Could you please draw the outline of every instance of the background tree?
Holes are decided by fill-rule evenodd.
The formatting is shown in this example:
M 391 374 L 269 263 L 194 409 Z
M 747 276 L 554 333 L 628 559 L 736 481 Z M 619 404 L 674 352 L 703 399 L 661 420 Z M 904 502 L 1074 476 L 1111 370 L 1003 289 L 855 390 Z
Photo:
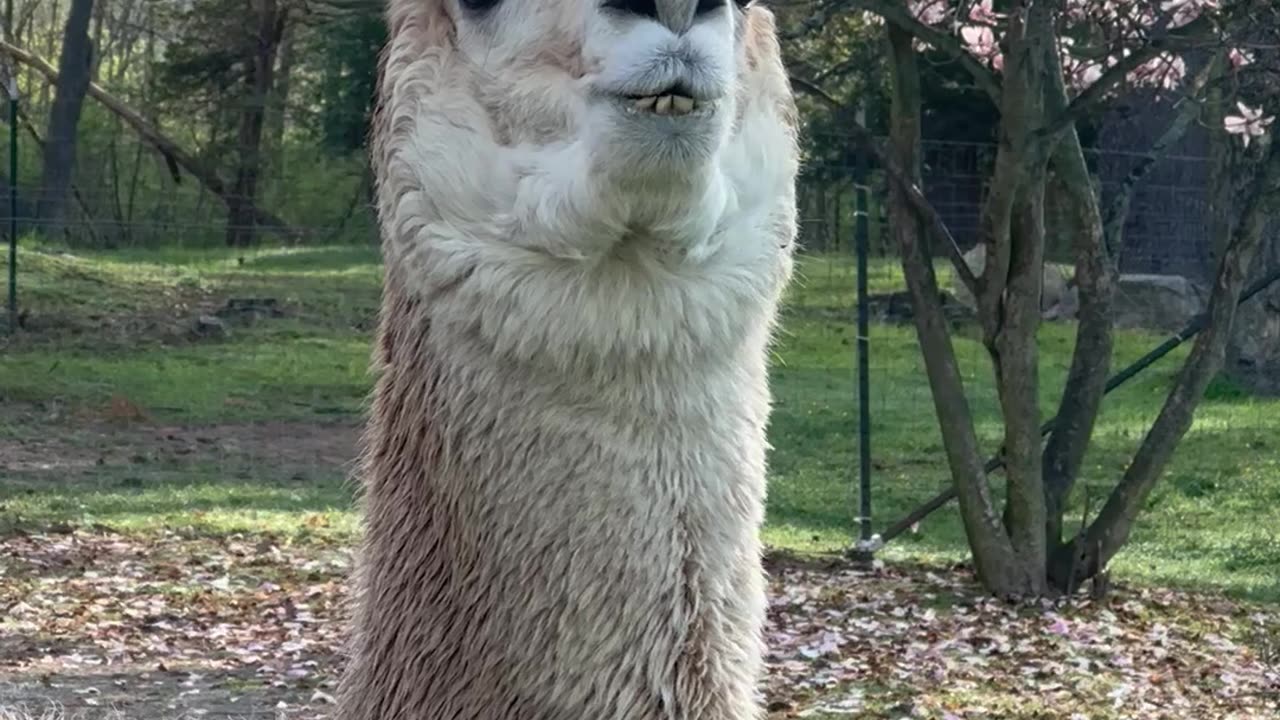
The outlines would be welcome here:
M 1207 384 L 1220 370 L 1238 298 L 1271 206 L 1280 200 L 1280 165 L 1267 119 L 1278 110 L 1276 40 L 1258 37 L 1280 27 L 1277 10 L 1270 2 L 1110 2 L 1026 0 L 995 5 L 989 2 L 854 0 L 827 8 L 854 8 L 886 22 L 891 84 L 890 148 L 881 148 L 861 134 L 893 176 L 890 197 L 892 222 L 915 310 L 915 319 L 947 457 L 979 578 L 993 591 L 1008 595 L 1036 595 L 1068 589 L 1101 571 L 1126 541 L 1147 496 L 1188 427 Z M 1063 517 L 1083 464 L 1101 402 L 1113 347 L 1111 302 L 1117 276 L 1116 255 L 1132 189 L 1195 121 L 1211 92 L 1239 112 L 1222 116 L 1223 131 L 1254 142 L 1219 174 L 1244 192 L 1225 233 L 1205 331 L 1200 335 L 1162 411 L 1097 516 L 1076 536 L 1066 534 Z M 962 69 L 994 110 L 996 148 L 982 209 L 981 240 L 988 258 L 983 272 L 975 277 L 919 188 L 924 99 L 922 66 L 939 51 Z M 1037 350 L 1041 271 L 1046 249 L 1046 187 L 1056 182 L 1063 205 L 1058 214 L 1071 220 L 1076 277 L 1081 304 L 1072 364 L 1048 446 L 1042 444 Z M 996 382 L 1005 432 L 1001 451 L 1006 477 L 1004 507 L 997 505 L 940 303 L 932 259 L 938 252 L 951 258 L 956 274 L 978 300 L 978 318 Z M 1085 158 L 1080 126 L 1099 107 L 1140 89 L 1179 101 L 1180 108 L 1114 197 L 1098 197 Z
M 54 237 L 62 234 L 65 211 L 70 193 L 78 139 L 77 132 L 83 105 L 95 63 L 93 45 L 89 33 L 94 4 L 93 0 L 72 0 L 62 39 L 58 68 L 59 80 L 48 117 L 48 130 L 44 142 L 41 190 L 37 204 L 37 215 L 46 233 Z
M 309 90 L 315 102 L 314 111 L 310 116 L 311 131 L 328 151 L 346 156 L 359 152 L 366 142 L 375 95 L 378 56 L 386 40 L 386 25 L 378 11 L 358 8 L 334 13 L 308 36 L 306 53 L 315 59 L 313 82 Z
M 160 79 L 171 100 L 188 101 L 192 94 L 203 99 L 207 107 L 217 107 L 214 117 L 225 126 L 212 128 L 222 139 L 223 155 L 233 158 L 227 201 L 226 245 L 249 246 L 255 241 L 255 212 L 264 157 L 262 143 L 268 111 L 272 106 L 276 63 L 289 19 L 290 5 L 273 0 L 202 0 L 185 13 L 184 35 L 171 47 Z M 273 106 L 283 114 L 283 103 L 276 102 Z
M 313 236 L 367 240 L 376 236 L 371 227 L 363 131 L 380 43 L 381 5 L 367 0 L 275 0 L 275 21 L 284 23 L 276 40 L 270 5 L 246 0 L 203 0 L 181 5 L 140 0 L 96 0 L 84 26 L 92 46 L 93 83 L 88 84 L 74 135 L 76 142 L 62 212 L 63 226 L 76 229 L 56 238 L 71 245 L 104 247 L 194 243 L 252 242 L 253 233 L 268 231 L 298 239 L 293 223 L 309 226 Z M 6 36 L 3 50 L 16 65 L 23 100 L 19 165 L 20 202 L 35 201 L 35 189 L 45 186 L 45 148 L 55 96 L 65 86 L 57 66 L 63 59 L 64 34 L 74 5 L 70 0 L 14 0 L 14 30 Z M 267 88 L 266 58 L 274 46 Z M 231 220 L 251 213 L 256 221 Z

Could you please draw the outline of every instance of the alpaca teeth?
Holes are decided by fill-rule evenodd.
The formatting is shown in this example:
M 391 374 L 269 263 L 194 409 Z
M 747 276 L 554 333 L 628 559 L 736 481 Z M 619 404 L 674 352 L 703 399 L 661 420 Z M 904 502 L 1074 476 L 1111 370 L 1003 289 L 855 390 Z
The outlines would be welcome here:
M 659 96 L 655 95 L 636 98 L 632 101 L 631 110 L 651 112 L 661 115 L 685 115 L 701 109 L 706 105 L 690 97 L 679 95 L 668 94 Z

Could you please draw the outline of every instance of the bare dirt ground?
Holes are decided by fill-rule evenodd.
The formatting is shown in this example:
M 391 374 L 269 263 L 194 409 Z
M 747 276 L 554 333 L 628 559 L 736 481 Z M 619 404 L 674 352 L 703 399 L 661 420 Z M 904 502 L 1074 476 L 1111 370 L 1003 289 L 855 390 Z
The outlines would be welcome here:
M 5 413 L 17 426 L 28 428 L 13 437 L 0 437 L 0 473 L 65 471 L 78 472 L 103 466 L 147 460 L 179 459 L 183 460 L 220 459 L 233 455 L 282 466 L 315 464 L 337 467 L 346 466 L 355 458 L 360 428 L 356 422 L 305 422 L 273 421 L 187 425 L 146 422 L 131 414 L 139 411 L 118 399 L 107 413 L 117 417 L 74 418 L 72 422 L 49 423 L 49 412 L 26 408 Z

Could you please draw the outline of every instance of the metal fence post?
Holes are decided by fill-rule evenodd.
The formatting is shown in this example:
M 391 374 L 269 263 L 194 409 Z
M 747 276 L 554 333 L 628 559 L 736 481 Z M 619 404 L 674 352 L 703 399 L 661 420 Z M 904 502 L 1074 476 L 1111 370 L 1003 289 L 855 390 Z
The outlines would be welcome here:
M 9 200 L 10 212 L 9 235 L 8 293 L 8 327 L 10 335 L 16 333 L 18 326 L 17 295 L 17 237 L 18 229 L 17 214 L 18 158 L 18 106 L 19 100 L 16 74 L 11 72 L 8 79 L 7 90 L 9 97 L 9 114 L 10 134 L 9 138 L 10 172 L 10 195 Z
M 856 221 L 855 226 L 855 246 L 857 271 L 857 367 L 859 426 L 859 514 L 860 538 L 854 549 L 854 555 L 868 560 L 881 543 L 872 531 L 872 494 L 871 419 L 869 397 L 870 374 L 869 369 L 869 309 L 868 284 L 869 220 L 869 165 L 867 153 L 859 150 L 856 155 L 855 180 Z M 865 127 L 865 109 L 859 107 L 856 120 Z

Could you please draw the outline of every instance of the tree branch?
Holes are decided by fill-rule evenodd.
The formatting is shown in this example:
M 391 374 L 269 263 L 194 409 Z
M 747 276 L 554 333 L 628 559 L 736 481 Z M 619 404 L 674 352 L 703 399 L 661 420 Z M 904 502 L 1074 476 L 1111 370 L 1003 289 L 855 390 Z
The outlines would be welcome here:
M 1058 410 L 1056 427 L 1043 453 L 1047 514 L 1046 532 L 1051 546 L 1061 545 L 1063 510 L 1079 474 L 1105 390 L 1114 341 L 1111 310 L 1116 274 L 1115 251 L 1119 246 L 1133 191 L 1167 153 L 1183 137 L 1198 114 L 1198 106 L 1188 99 L 1178 115 L 1121 183 L 1104 212 L 1100 212 L 1075 128 L 1068 128 L 1054 155 L 1053 163 L 1064 179 L 1064 186 L 1075 211 L 1077 244 L 1076 277 L 1080 301 L 1076 341 L 1071 365 Z M 1220 54 L 1197 76 L 1193 85 L 1198 92 L 1218 70 Z M 1065 86 L 1059 83 L 1057 96 L 1060 107 L 1066 104 Z
M 1114 194 L 1103 216 L 1105 237 L 1110 251 L 1118 248 L 1134 190 L 1175 145 L 1185 137 L 1191 126 L 1200 114 L 1200 106 L 1196 97 L 1221 70 L 1224 60 L 1222 53 L 1217 53 L 1194 81 L 1192 94 L 1182 100 L 1182 107 L 1168 127 L 1156 140 L 1138 164 L 1130 171 Z
M 791 73 L 790 78 L 793 87 L 814 97 L 845 118 L 850 137 L 862 152 L 870 154 L 885 171 L 892 184 L 901 189 L 913 211 L 927 230 L 934 246 L 940 248 L 947 254 L 957 278 L 966 288 L 972 296 L 977 297 L 977 279 L 942 217 L 924 194 L 919 184 L 914 181 L 893 154 L 885 151 L 878 140 L 863 126 L 852 118 L 850 109 L 815 83 Z
M 920 224 L 911 207 L 905 189 L 916 185 L 920 160 L 920 96 L 919 75 L 909 33 L 890 27 L 891 66 L 894 77 L 891 122 L 894 161 L 901 167 L 910 168 L 912 183 L 891 183 L 889 197 L 890 224 L 897 241 L 914 311 L 915 324 L 943 442 L 978 575 L 988 587 L 1004 595 L 1022 589 L 1010 570 L 1014 565 L 1015 552 L 996 511 L 983 466 L 972 417 L 946 320 L 942 312 L 931 255 L 920 241 Z
M 1096 106 L 1100 104 L 1111 89 L 1123 82 L 1133 72 L 1147 62 L 1165 52 L 1193 47 L 1196 42 L 1210 38 L 1215 27 L 1209 15 L 1206 13 L 1184 26 L 1172 31 L 1164 31 L 1105 71 L 1098 79 L 1078 95 L 1038 133 L 1044 136 L 1053 136 L 1075 123 Z
M 180 166 L 225 204 L 229 202 L 230 192 L 216 172 L 206 167 L 147 121 L 137 112 L 96 84 L 90 83 L 87 93 L 127 124 L 173 166 Z M 39 56 L 0 40 L 0 52 L 31 68 L 43 76 L 48 82 L 56 84 L 58 80 L 58 73 L 49 63 Z M 277 217 L 259 208 L 254 209 L 254 223 L 292 240 L 303 235 L 299 229 L 293 228 Z
M 1253 181 L 1242 217 L 1223 256 L 1205 317 L 1207 321 L 1160 413 L 1119 483 L 1088 530 L 1081 548 L 1077 573 L 1087 577 L 1103 569 L 1128 539 L 1137 516 L 1180 441 L 1191 426 L 1195 412 L 1209 383 L 1221 368 L 1230 337 L 1239 297 L 1246 281 L 1253 256 L 1260 245 L 1265 227 L 1270 218 L 1269 209 L 1280 203 L 1280 132 L 1273 130 L 1270 137 L 1269 156 Z M 1067 558 L 1060 558 L 1056 566 L 1068 566 Z M 1070 578 L 1056 579 L 1059 585 L 1065 585 Z
M 960 38 L 947 32 L 923 23 L 911 14 L 906 5 L 898 0 L 840 0 L 834 4 L 838 7 L 846 4 L 852 8 L 867 11 L 879 16 L 892 25 L 943 52 L 957 61 L 973 78 L 977 86 L 996 104 L 1000 104 L 1001 84 L 995 73 L 984 65 L 965 49 Z

